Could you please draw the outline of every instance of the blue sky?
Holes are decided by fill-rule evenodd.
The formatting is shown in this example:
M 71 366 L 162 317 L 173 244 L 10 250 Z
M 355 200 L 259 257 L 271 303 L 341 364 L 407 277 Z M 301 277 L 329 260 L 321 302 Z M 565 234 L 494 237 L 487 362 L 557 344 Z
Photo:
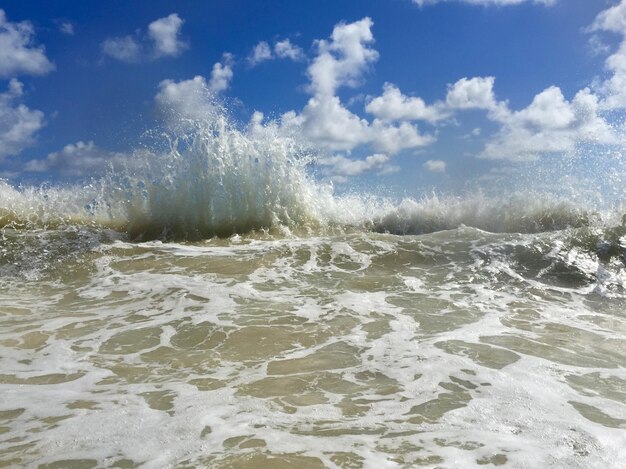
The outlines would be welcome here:
M 208 90 L 222 98 L 243 130 L 270 127 L 276 131 L 301 134 L 319 154 L 318 176 L 332 179 L 338 187 L 371 186 L 413 195 L 432 188 L 447 190 L 478 180 L 488 185 L 503 175 L 519 172 L 521 168 L 556 167 L 555 163 L 585 150 L 585 161 L 620 152 L 623 145 L 623 111 L 626 105 L 626 0 L 381 0 L 296 2 L 224 1 L 131 2 L 112 0 L 99 2 L 4 0 L 0 17 L 0 177 L 19 183 L 74 181 L 103 174 L 108 162 L 126 159 L 145 141 L 146 132 L 162 125 L 163 107 L 200 117 L 204 110 L 200 90 Z

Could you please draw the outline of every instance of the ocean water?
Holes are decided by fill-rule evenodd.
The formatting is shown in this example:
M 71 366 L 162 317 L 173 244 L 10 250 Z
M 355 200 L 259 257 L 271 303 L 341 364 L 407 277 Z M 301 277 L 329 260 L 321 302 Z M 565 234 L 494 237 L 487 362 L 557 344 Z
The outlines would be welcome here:
M 428 197 L 398 201 L 356 194 L 338 196 L 311 175 L 312 155 L 297 139 L 277 136 L 271 130 L 239 131 L 219 112 L 205 122 L 192 122 L 161 150 L 136 152 L 131 164 L 85 186 L 16 187 L 0 182 L 0 467 L 80 468 L 191 467 L 232 468 L 473 468 L 626 468 L 626 230 L 619 205 L 596 206 L 544 193 Z

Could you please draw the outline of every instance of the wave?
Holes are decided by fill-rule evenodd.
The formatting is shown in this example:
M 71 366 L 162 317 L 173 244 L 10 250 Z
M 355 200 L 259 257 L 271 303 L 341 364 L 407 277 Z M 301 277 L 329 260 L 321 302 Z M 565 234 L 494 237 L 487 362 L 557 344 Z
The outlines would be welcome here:
M 578 228 L 599 222 L 602 216 L 598 212 L 578 206 L 570 201 L 559 199 L 547 194 L 510 194 L 504 197 L 486 197 L 481 194 L 462 197 L 439 197 L 435 195 L 418 200 L 406 199 L 373 222 L 375 231 L 387 232 L 395 234 L 420 234 L 456 228 L 463 225 L 495 233 L 532 233 L 561 230 L 567 228 Z
M 51 186 L 16 188 L 0 180 L 0 227 L 19 229 L 44 229 L 75 225 L 99 226 L 126 233 L 130 240 L 195 240 L 261 230 L 274 230 L 285 233 L 322 233 L 334 230 L 369 230 L 404 235 L 413 235 L 457 228 L 464 225 L 492 232 L 516 232 L 529 233 L 621 222 L 617 210 L 607 214 L 546 193 L 509 194 L 489 198 L 477 192 L 463 197 L 432 195 L 417 199 L 408 198 L 399 202 L 386 198 L 363 194 L 336 196 L 331 184 L 322 182 L 313 177 L 314 153 L 294 135 L 285 135 L 270 124 L 264 127 L 257 125 L 241 130 L 231 123 L 223 109 L 216 105 L 201 119 L 179 119 L 175 129 L 166 134 L 162 151 L 135 151 L 126 167 L 84 186 Z

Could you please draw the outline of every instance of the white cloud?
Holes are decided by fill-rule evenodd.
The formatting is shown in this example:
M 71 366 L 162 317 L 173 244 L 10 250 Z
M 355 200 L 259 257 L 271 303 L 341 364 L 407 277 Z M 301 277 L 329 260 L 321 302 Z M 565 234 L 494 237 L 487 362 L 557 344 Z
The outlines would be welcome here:
M 595 56 L 601 56 L 610 53 L 610 46 L 604 43 L 601 38 L 597 35 L 592 35 L 589 40 L 588 44 L 590 52 Z
M 378 52 L 367 46 L 375 40 L 371 31 L 373 24 L 371 19 L 367 17 L 362 20 L 347 24 L 341 23 L 334 27 L 330 41 L 322 40 L 317 41 L 318 55 L 308 69 L 308 74 L 311 80 L 311 90 L 315 96 L 333 96 L 338 86 L 357 86 L 361 75 L 368 65 L 378 59 Z
M 334 27 L 330 40 L 317 40 L 318 54 L 309 67 L 308 74 L 311 81 L 308 89 L 313 95 L 300 113 L 293 111 L 285 113 L 281 119 L 281 126 L 284 131 L 295 132 L 300 129 L 300 133 L 317 147 L 333 151 L 349 151 L 359 146 L 366 145 L 377 151 L 392 155 L 404 149 L 421 147 L 432 142 L 434 137 L 420 134 L 417 127 L 406 121 L 394 125 L 380 119 L 375 119 L 371 122 L 355 114 L 345 107 L 335 92 L 339 86 L 356 86 L 363 72 L 369 64 L 378 58 L 378 53 L 368 46 L 374 39 L 370 29 L 373 24 L 369 18 L 349 24 L 341 23 Z
M 385 83 L 383 94 L 371 100 L 367 105 L 365 110 L 376 117 L 385 120 L 422 120 L 430 122 L 435 122 L 445 118 L 449 115 L 442 105 L 428 106 L 420 97 L 408 97 L 402 94 L 398 88 L 389 83 Z
M 176 82 L 172 80 L 164 80 L 159 85 L 159 91 L 155 97 L 156 102 L 161 111 L 165 113 L 167 119 L 171 119 L 175 122 L 180 118 L 202 119 L 214 110 L 211 89 L 205 78 L 201 76 L 197 76 L 192 79 Z
M 587 88 L 580 90 L 571 101 L 566 100 L 560 88 L 553 86 L 536 95 L 528 107 L 516 112 L 510 111 L 504 103 L 497 103 L 496 107 L 489 108 L 489 118 L 502 124 L 501 129 L 488 143 L 480 156 L 486 158 L 516 160 L 530 160 L 538 158 L 542 154 L 574 152 L 579 144 L 589 144 L 612 145 L 620 143 L 616 128 L 612 127 L 607 120 L 607 112 L 626 109 L 626 0 L 621 2 L 601 12 L 587 30 L 594 33 L 603 32 L 616 33 L 622 35 L 622 41 L 618 49 L 606 59 L 605 67 L 611 72 L 610 77 L 596 86 L 595 93 Z M 603 53 L 605 47 L 597 36 L 592 36 L 591 46 L 599 53 Z
M 434 136 L 420 134 L 418 128 L 408 122 L 402 122 L 396 126 L 386 124 L 379 120 L 375 119 L 370 128 L 370 140 L 367 142 L 372 145 L 375 150 L 386 152 L 393 155 L 402 150 L 409 149 L 415 149 L 429 145 L 435 141 Z
M 445 162 L 441 160 L 427 160 L 423 165 L 423 167 L 427 170 L 431 172 L 445 172 L 447 166 Z
M 592 24 L 590 28 L 593 31 L 608 31 L 620 34 L 624 34 L 626 31 L 626 2 L 623 1 L 599 13 Z
M 405 96 L 397 87 L 389 83 L 384 84 L 384 91 L 382 95 L 374 98 L 367 104 L 365 110 L 380 119 L 390 121 L 396 120 L 401 121 L 422 120 L 430 123 L 434 123 L 451 117 L 459 110 L 487 110 L 493 119 L 497 119 L 508 112 L 505 102 L 497 102 L 493 89 L 495 77 L 479 77 L 467 78 L 460 78 L 455 84 L 449 84 L 445 101 L 438 101 L 428 106 L 422 98 Z
M 106 39 L 102 44 L 102 49 L 103 53 L 121 61 L 130 63 L 139 62 L 142 58 L 142 46 L 131 36 L 124 36 L 126 37 L 121 37 Z
M 147 36 L 139 33 L 134 36 L 129 35 L 121 37 L 108 38 L 103 42 L 101 47 L 104 54 L 126 63 L 135 63 L 152 60 L 167 56 L 172 57 L 180 55 L 189 45 L 180 39 L 181 28 L 184 22 L 175 12 L 166 17 L 158 19 L 149 24 Z
M 68 21 L 64 21 L 59 24 L 59 30 L 63 33 L 69 35 L 75 35 L 74 24 Z
M 34 42 L 34 27 L 30 22 L 26 21 L 15 23 L 9 22 L 6 17 L 4 10 L 0 9 L 0 77 L 14 77 L 20 74 L 30 74 L 39 75 L 47 73 L 53 70 L 54 66 L 45 55 L 45 51 L 43 46 L 37 46 Z
M 284 39 L 286 40 L 276 42 L 274 46 L 274 52 L 278 58 L 284 58 L 296 61 L 302 60 L 304 57 L 304 53 L 301 48 L 297 46 L 292 44 L 289 39 Z
M 44 126 L 44 114 L 38 110 L 32 110 L 22 104 L 14 105 L 14 101 L 23 95 L 23 84 L 16 79 L 12 79 L 9 84 L 9 88 L 7 92 L 0 94 L 0 161 L 5 157 L 11 155 L 16 155 L 34 142 L 36 132 Z
M 599 113 L 600 109 L 598 97 L 586 88 L 578 92 L 571 102 L 566 100 L 558 87 L 549 87 L 534 97 L 532 102 L 526 109 L 499 116 L 503 125 L 499 132 L 487 144 L 481 156 L 485 158 L 515 160 L 533 160 L 544 154 L 573 152 L 578 144 L 585 143 L 613 144 L 617 142 L 615 134 L 611 127 Z
M 183 41 L 179 37 L 183 21 L 175 12 L 166 17 L 158 19 L 148 25 L 148 33 L 154 44 L 154 49 L 157 56 L 178 56 L 183 50 L 187 48 L 187 44 Z
M 343 107 L 338 97 L 332 96 L 312 97 L 301 113 L 299 121 L 302 125 L 305 135 L 318 146 L 333 150 L 350 150 L 361 144 L 366 143 L 370 138 L 368 134 L 369 123 Z
M 528 127 L 532 127 L 540 129 L 561 129 L 570 127 L 576 118 L 574 110 L 570 103 L 566 101 L 559 87 L 551 86 L 535 96 L 531 104 L 526 108 L 517 112 L 509 119 L 509 123 L 515 125 L 522 124 Z
M 432 143 L 433 137 L 420 134 L 416 127 L 407 122 L 403 122 L 395 126 L 376 119 L 371 123 L 353 113 L 342 105 L 338 97 L 334 96 L 311 97 L 301 114 L 297 115 L 293 112 L 283 115 L 283 122 L 287 125 L 300 125 L 305 136 L 318 147 L 330 150 L 351 150 L 361 145 L 371 145 L 374 149 L 391 154 L 395 154 L 404 149 L 421 147 Z
M 259 42 L 253 49 L 248 57 L 248 61 L 251 66 L 255 66 L 262 62 L 273 60 L 277 58 L 282 59 L 289 59 L 295 61 L 303 60 L 305 56 L 301 48 L 291 43 L 289 39 L 285 39 L 275 43 L 273 50 L 266 41 Z
M 495 80 L 493 76 L 486 77 L 462 78 L 452 85 L 449 85 L 446 100 L 447 105 L 453 109 L 479 109 L 490 110 L 496 108 L 497 104 L 493 91 L 493 87 Z
M 192 79 L 179 81 L 165 80 L 159 84 L 159 90 L 155 97 L 155 101 L 159 109 L 164 115 L 165 121 L 172 126 L 187 125 L 188 119 L 200 121 L 214 115 L 216 107 L 215 95 L 228 87 L 229 82 L 233 75 L 231 68 L 232 55 L 224 54 L 223 62 L 214 64 L 210 81 L 206 80 L 203 76 L 196 76 Z
M 548 6 L 556 4 L 557 0 L 411 0 L 420 7 L 445 2 L 451 2 L 467 3 L 472 5 L 489 6 L 504 6 L 517 5 L 526 2 L 540 4 Z
M 225 53 L 223 56 L 223 61 L 215 63 L 213 67 L 210 81 L 208 87 L 209 90 L 215 92 L 219 92 L 228 88 L 230 81 L 233 77 L 232 65 L 233 63 L 233 56 L 229 53 Z
M 111 168 L 115 168 L 132 163 L 125 154 L 106 151 L 96 146 L 93 141 L 87 142 L 78 141 L 77 143 L 66 145 L 61 151 L 50 153 L 45 159 L 39 160 L 32 160 L 25 164 L 25 170 L 29 172 L 53 172 L 64 177 L 74 177 L 96 176 L 104 174 Z
M 335 182 L 346 182 L 348 177 L 355 176 L 370 172 L 375 172 L 378 174 L 388 174 L 399 171 L 398 167 L 389 164 L 389 156 L 382 154 L 374 154 L 362 159 L 350 159 L 340 155 L 333 156 L 319 159 L 317 163 L 323 167 L 322 173 L 328 176 Z
M 248 59 L 249 63 L 253 66 L 265 61 L 273 59 L 272 51 L 269 45 L 266 41 L 261 41 L 254 47 Z
M 626 108 L 626 1 L 621 1 L 620 3 L 601 12 L 596 18 L 588 30 L 594 32 L 603 31 L 622 35 L 622 41 L 617 51 L 608 57 L 604 66 L 612 73 L 612 76 L 601 84 L 599 91 L 605 96 L 600 106 L 607 110 Z

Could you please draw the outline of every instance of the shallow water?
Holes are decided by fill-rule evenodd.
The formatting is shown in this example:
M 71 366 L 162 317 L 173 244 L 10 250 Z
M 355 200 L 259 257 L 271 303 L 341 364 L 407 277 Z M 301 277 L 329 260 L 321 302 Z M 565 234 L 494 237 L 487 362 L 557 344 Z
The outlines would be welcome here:
M 611 178 L 611 187 L 592 184 L 606 179 L 604 172 L 589 172 L 589 190 L 569 189 L 580 198 L 526 188 L 521 194 L 508 189 L 494 195 L 435 196 L 399 201 L 363 194 L 335 195 L 332 186 L 315 179 L 310 171 L 315 158 L 295 136 L 277 135 L 273 128 L 238 130 L 217 107 L 204 120 L 183 120 L 165 144 L 135 152 L 126 167 L 83 186 L 16 187 L 0 182 L 0 466 L 50 468 L 161 467 L 282 468 L 479 467 L 597 469 L 620 466 L 626 459 L 626 232 L 623 214 L 623 181 Z M 556 174 L 549 173 L 549 187 L 558 186 Z M 612 157 L 618 175 L 623 162 Z M 596 187 L 600 200 L 587 196 Z
M 603 231 L 582 228 L 531 234 L 495 234 L 463 226 L 449 231 L 405 236 L 367 232 L 300 237 L 259 234 L 195 242 L 131 243 L 115 232 L 82 227 L 53 230 L 3 230 L 0 283 L 0 465 L 18 467 L 220 467 L 229 468 L 510 467 L 607 468 L 626 460 L 626 277 L 621 229 Z M 603 255 L 598 239 L 609 239 L 613 255 Z

